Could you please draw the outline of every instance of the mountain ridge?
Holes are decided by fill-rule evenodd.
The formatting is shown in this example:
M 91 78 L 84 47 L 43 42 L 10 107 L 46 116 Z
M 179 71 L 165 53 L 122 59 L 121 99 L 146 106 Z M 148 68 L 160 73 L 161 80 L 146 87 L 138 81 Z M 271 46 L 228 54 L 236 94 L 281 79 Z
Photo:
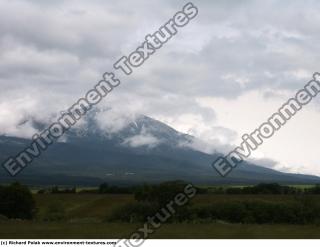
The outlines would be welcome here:
M 64 140 L 54 144 L 20 174 L 16 178 L 12 178 L 2 169 L 0 173 L 0 179 L 6 183 L 17 179 L 27 183 L 44 184 L 78 184 L 89 185 L 103 181 L 108 181 L 121 184 L 150 182 L 154 183 L 163 181 L 180 179 L 202 184 L 254 184 L 262 182 L 277 182 L 285 184 L 311 184 L 320 182 L 320 177 L 309 175 L 285 173 L 252 164 L 245 161 L 226 177 L 222 178 L 210 165 L 221 153 L 208 154 L 191 148 L 192 143 L 196 137 L 181 133 L 169 126 L 155 119 L 142 115 L 132 118 L 128 118 L 122 128 L 114 130 L 112 125 L 105 125 L 105 121 L 98 121 L 99 114 L 93 113 L 86 118 L 86 122 L 79 128 L 70 129 L 65 135 Z M 17 137 L 0 136 L 0 157 L 1 161 L 14 154 L 29 144 L 30 140 Z M 44 128 L 45 124 L 31 119 L 33 126 L 40 131 Z

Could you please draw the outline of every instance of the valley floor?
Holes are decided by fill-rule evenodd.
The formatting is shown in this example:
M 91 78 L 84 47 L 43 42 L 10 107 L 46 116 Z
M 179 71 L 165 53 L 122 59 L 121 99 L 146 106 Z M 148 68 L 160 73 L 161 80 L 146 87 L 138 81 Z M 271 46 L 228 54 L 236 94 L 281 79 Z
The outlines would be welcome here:
M 106 217 L 112 214 L 113 210 L 126 204 L 134 201 L 133 195 L 91 194 L 34 194 L 38 210 L 37 216 L 33 221 L 17 220 L 0 220 L 0 239 L 7 239 L 105 239 L 111 239 L 126 238 L 144 225 L 137 223 L 113 223 L 106 221 Z M 312 238 L 320 238 L 320 225 L 266 224 L 233 224 L 220 221 L 215 222 L 199 223 L 175 223 L 162 225 L 150 238 L 161 239 L 229 239 L 265 239 L 276 238 L 281 239 Z M 298 196 L 292 195 L 197 195 L 193 201 L 193 205 L 210 205 L 216 202 L 225 202 L 247 200 L 256 200 L 270 202 L 290 202 Z M 56 204 L 65 210 L 65 218 L 60 221 L 47 221 L 43 220 L 47 215 L 47 209 Z M 315 201 L 320 203 L 320 195 L 308 197 Z

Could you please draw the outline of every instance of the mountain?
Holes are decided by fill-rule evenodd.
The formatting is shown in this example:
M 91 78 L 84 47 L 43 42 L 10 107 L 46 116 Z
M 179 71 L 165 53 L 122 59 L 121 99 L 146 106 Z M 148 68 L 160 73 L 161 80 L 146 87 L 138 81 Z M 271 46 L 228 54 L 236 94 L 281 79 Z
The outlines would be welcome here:
M 227 177 L 222 178 L 210 165 L 220 154 L 207 154 L 193 149 L 192 144 L 196 139 L 192 136 L 181 133 L 161 122 L 143 115 L 133 118 L 127 118 L 123 120 L 113 119 L 118 124 L 112 125 L 104 120 L 98 119 L 99 112 L 93 112 L 88 115 L 84 124 L 79 128 L 69 130 L 61 140 L 55 143 L 45 152 L 18 175 L 13 178 L 8 175 L 4 169 L 0 169 L 0 181 L 6 183 L 17 180 L 34 185 L 50 185 L 54 184 L 65 185 L 96 185 L 104 181 L 116 184 L 126 184 L 164 181 L 181 179 L 199 184 L 253 184 L 263 182 L 276 182 L 286 184 L 305 184 L 320 183 L 320 178 L 315 176 L 285 173 L 244 162 L 231 172 Z M 30 140 L 16 137 L 0 136 L 0 160 L 4 161 L 8 156 L 14 155 L 30 144 Z M 46 125 L 31 118 L 22 122 L 21 125 L 28 124 L 41 131 Z

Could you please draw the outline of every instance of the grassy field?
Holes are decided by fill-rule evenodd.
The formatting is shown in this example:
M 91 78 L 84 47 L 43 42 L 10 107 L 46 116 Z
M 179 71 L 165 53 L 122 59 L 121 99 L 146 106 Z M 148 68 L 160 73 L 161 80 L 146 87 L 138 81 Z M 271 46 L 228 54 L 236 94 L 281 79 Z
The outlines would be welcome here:
M 12 239 L 17 238 L 118 238 L 127 237 L 138 228 L 141 227 L 141 224 L 119 223 L 106 222 L 106 217 L 110 215 L 114 209 L 129 202 L 134 202 L 133 195 L 91 194 L 34 194 L 38 209 L 37 218 L 33 221 L 11 220 L 0 222 L 0 238 L 8 238 Z M 269 225 L 265 224 L 261 225 L 255 224 L 231 224 L 224 222 L 209 222 L 205 223 L 183 223 L 165 224 L 152 235 L 151 238 L 320 238 L 320 226 L 312 225 L 285 225 L 279 224 Z M 207 194 L 205 195 L 198 195 L 193 199 L 193 203 L 199 205 L 207 205 L 217 201 L 221 202 L 245 200 L 282 201 L 292 201 L 297 196 L 291 195 L 217 195 Z M 65 212 L 65 219 L 60 222 L 46 222 L 42 220 L 47 208 L 51 205 L 57 203 L 64 206 Z M 320 196 L 312 196 L 319 200 Z
M 47 207 L 55 203 L 63 205 L 66 210 L 66 216 L 68 220 L 77 220 L 90 219 L 96 221 L 100 221 L 110 214 L 115 208 L 130 202 L 134 201 L 133 195 L 111 195 L 89 194 L 36 194 L 35 197 L 38 208 L 38 219 L 41 219 Z
M 168 224 L 164 225 L 153 234 L 151 238 L 170 238 L 175 239 L 184 238 L 199 238 L 220 239 L 224 238 L 228 239 L 233 238 L 239 239 L 266 238 L 320 238 L 320 226 L 273 225 L 247 225 L 235 224 L 213 223 L 205 224 Z M 36 238 L 48 238 L 52 239 L 59 238 L 97 238 L 128 238 L 131 233 L 142 226 L 138 224 L 120 223 L 83 223 L 76 222 L 72 223 L 68 222 L 54 223 L 24 222 L 7 222 L 0 225 L 0 238 L 14 239 L 17 238 L 29 239 Z

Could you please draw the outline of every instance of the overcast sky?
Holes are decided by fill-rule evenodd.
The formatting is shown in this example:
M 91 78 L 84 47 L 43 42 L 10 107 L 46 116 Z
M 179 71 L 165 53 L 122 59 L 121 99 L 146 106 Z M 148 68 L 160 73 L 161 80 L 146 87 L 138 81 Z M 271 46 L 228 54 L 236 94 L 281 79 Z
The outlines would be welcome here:
M 100 107 L 111 107 L 117 115 L 141 113 L 158 119 L 181 131 L 202 139 L 225 152 L 230 145 L 240 145 L 242 134 L 251 133 L 300 88 L 310 80 L 313 73 L 320 70 L 320 16 L 318 16 L 320 1 L 240 1 L 194 0 L 200 14 L 186 26 L 180 29 L 178 34 L 152 56 L 130 76 L 120 76 L 122 85 L 101 103 Z M 113 71 L 112 64 L 122 56 L 127 55 L 137 48 L 144 40 L 145 35 L 153 33 L 188 2 L 182 1 L 154 1 L 150 0 L 124 1 L 71 1 L 0 0 L 0 134 L 30 137 L 35 133 L 31 126 L 26 125 L 22 128 L 19 124 L 30 116 L 47 120 L 54 114 L 66 109 L 96 83 L 104 72 Z M 285 171 L 320 175 L 320 160 L 317 156 L 320 137 L 320 124 L 319 100 L 315 99 L 299 113 L 283 128 L 254 152 L 253 157 L 260 160 L 259 164 Z M 118 124 L 113 115 L 108 124 Z

